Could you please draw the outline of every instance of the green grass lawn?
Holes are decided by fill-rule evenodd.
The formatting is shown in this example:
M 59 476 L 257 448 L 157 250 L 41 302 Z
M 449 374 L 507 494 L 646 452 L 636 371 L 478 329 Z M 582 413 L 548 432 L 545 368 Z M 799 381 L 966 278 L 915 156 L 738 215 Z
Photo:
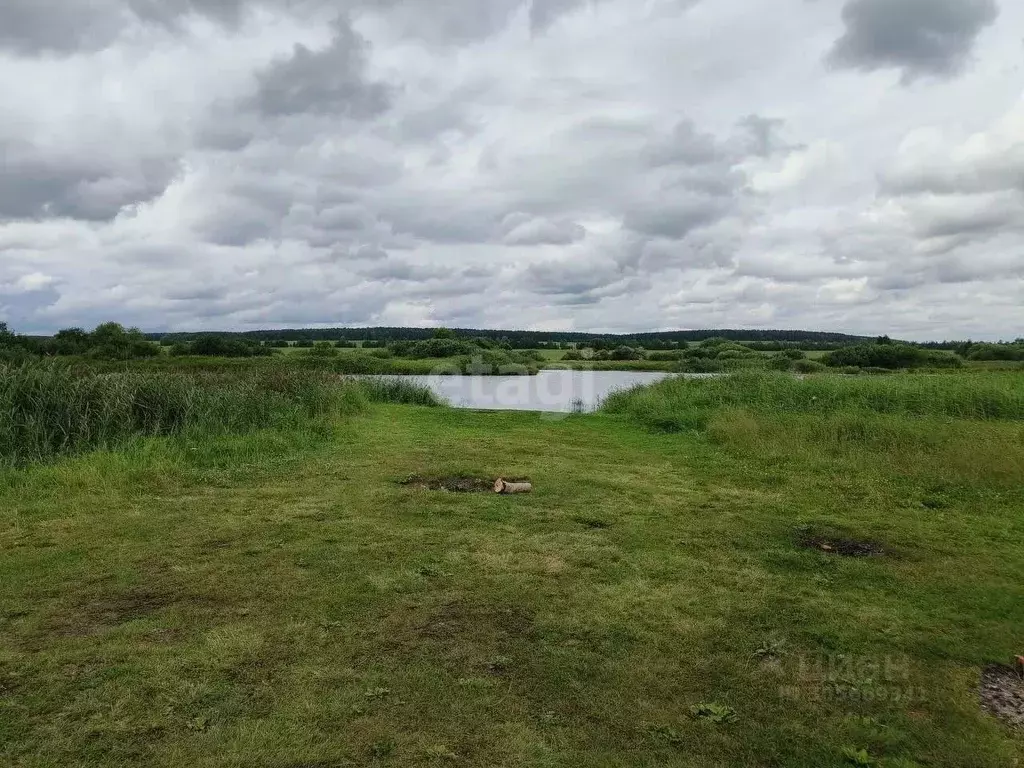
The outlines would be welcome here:
M 267 431 L 236 437 L 151 439 L 126 447 L 0 473 L 0 764 L 14 766 L 521 766 L 525 767 L 718 766 L 1015 766 L 1024 758 L 1024 739 L 979 709 L 976 690 L 981 667 L 1024 652 L 1024 430 L 1021 421 L 959 420 L 945 416 L 863 417 L 764 412 L 725 405 L 708 413 L 699 430 L 653 431 L 625 412 L 550 420 L 537 415 L 378 405 L 315 430 Z M 456 494 L 397 482 L 414 475 L 526 476 L 536 485 L 532 495 Z M 810 533 L 871 540 L 885 555 L 850 559 L 800 544 Z

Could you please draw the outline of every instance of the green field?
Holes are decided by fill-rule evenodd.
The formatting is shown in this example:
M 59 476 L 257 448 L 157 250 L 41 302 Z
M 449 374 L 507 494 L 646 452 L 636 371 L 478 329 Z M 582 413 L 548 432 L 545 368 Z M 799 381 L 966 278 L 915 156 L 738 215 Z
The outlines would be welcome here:
M 614 398 L 605 412 L 564 418 L 395 404 L 410 392 L 298 392 L 289 384 L 268 384 L 289 416 L 268 430 L 254 420 L 214 429 L 219 410 L 208 404 L 162 438 L 111 434 L 106 448 L 0 469 L 0 764 L 15 766 L 475 766 L 540 767 L 701 766 L 947 766 L 1007 768 L 1024 761 L 1024 737 L 979 708 L 977 689 L 982 668 L 1024 651 L 1024 376 L 961 373 L 848 378 L 753 375 L 726 380 L 673 382 Z M 515 496 L 430 490 L 432 479 L 528 477 L 535 493 Z M 34 408 L 29 381 L 13 378 L 6 388 L 15 414 Z M 79 425 L 92 415 L 53 405 L 50 423 Z M 848 539 L 866 547 L 864 558 L 839 555 Z M 118 380 L 126 408 L 139 400 Z

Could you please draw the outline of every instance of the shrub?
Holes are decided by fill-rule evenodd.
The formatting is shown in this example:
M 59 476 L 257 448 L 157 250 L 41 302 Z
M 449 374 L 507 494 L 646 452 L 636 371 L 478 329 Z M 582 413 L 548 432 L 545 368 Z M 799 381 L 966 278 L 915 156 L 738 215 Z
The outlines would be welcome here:
M 797 373 L 808 374 L 819 373 L 826 370 L 826 366 L 824 364 L 811 360 L 805 359 L 803 360 L 797 360 L 793 362 L 792 367 Z
M 640 360 L 644 358 L 644 354 L 643 350 L 627 346 L 619 346 L 610 353 L 610 359 L 622 361 L 625 360 Z
M 201 336 L 189 342 L 175 344 L 170 351 L 173 356 L 197 356 L 243 358 L 248 357 L 268 356 L 272 354 L 274 349 L 241 339 L 224 337 L 210 334 Z
M 824 364 L 830 367 L 839 367 L 854 366 L 864 368 L 869 367 L 891 369 L 933 367 L 931 368 L 954 368 L 963 366 L 963 360 L 956 354 L 937 350 L 929 350 L 907 344 L 886 342 L 888 343 L 865 344 L 841 348 L 828 353 L 823 359 Z
M 442 358 L 455 357 L 463 355 L 472 355 L 481 351 L 480 347 L 470 342 L 453 338 L 433 338 L 427 340 L 415 342 L 397 342 L 389 347 L 395 356 L 420 359 L 427 358 Z
M 153 357 L 160 353 L 158 346 L 146 340 L 143 334 L 137 329 L 126 329 L 118 323 L 109 322 L 100 325 L 88 336 L 89 340 L 88 355 L 99 359 L 122 360 L 137 358 Z
M 306 353 L 311 356 L 325 358 L 330 358 L 337 357 L 339 353 L 338 349 L 335 345 L 328 341 L 321 342 L 316 342 L 313 348 Z
M 968 355 L 969 359 L 979 361 L 1024 361 L 1024 343 L 1016 342 L 1001 344 L 976 344 L 971 346 Z

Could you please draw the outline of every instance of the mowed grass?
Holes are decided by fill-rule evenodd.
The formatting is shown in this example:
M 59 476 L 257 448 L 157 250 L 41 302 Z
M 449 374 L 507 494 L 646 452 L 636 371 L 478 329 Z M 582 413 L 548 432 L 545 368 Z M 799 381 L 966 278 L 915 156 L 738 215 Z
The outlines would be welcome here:
M 981 667 L 1024 651 L 1024 425 L 1020 420 L 846 410 L 846 431 L 832 429 L 838 415 L 791 408 L 781 412 L 720 399 L 705 407 L 702 422 L 669 434 L 627 411 L 550 420 L 533 413 L 486 413 L 382 404 L 334 419 L 330 430 L 280 429 L 242 435 L 151 439 L 123 451 L 101 452 L 0 473 L 0 764 L 19 766 L 565 766 L 1013 766 L 1024 757 L 1024 739 L 979 709 L 976 690 Z M 529 477 L 536 492 L 518 497 L 431 491 L 403 479 L 455 476 Z M 875 541 L 887 554 L 854 560 L 799 545 L 809 531 Z

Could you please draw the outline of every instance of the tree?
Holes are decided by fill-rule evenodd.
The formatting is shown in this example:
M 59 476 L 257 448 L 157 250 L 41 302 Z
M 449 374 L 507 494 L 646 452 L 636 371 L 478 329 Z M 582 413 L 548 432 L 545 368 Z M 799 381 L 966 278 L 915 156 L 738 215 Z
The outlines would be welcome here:
M 150 357 L 159 354 L 159 350 L 156 345 L 148 341 L 139 329 L 135 328 L 126 329 L 118 323 L 114 322 L 100 324 L 89 336 L 90 344 L 89 354 L 95 357 L 108 359 L 123 360 L 139 357 Z

